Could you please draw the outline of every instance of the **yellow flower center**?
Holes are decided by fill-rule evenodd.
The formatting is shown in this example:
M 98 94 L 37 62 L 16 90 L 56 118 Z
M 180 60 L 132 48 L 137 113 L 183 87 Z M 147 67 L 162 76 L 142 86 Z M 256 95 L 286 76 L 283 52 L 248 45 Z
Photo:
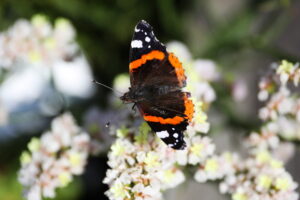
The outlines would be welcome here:
M 258 185 L 266 189 L 269 189 L 271 185 L 272 181 L 272 179 L 266 175 L 262 175 L 258 177 Z
M 216 160 L 214 159 L 209 159 L 206 161 L 205 168 L 204 167 L 205 171 L 212 172 L 218 171 L 217 170 L 218 168 L 218 164 Z
M 192 154 L 195 154 L 197 156 L 201 156 L 202 155 L 202 151 L 204 147 L 204 145 L 202 144 L 194 144 L 193 146 L 192 144 L 191 150 Z
M 158 155 L 155 154 L 151 152 L 149 152 L 149 154 L 148 152 L 144 161 L 147 166 L 151 168 L 155 167 L 159 165 L 158 159 Z
M 289 179 L 285 178 L 277 178 L 275 182 L 275 188 L 279 190 L 286 190 L 290 187 L 290 183 Z
M 62 172 L 64 173 L 59 174 L 58 178 L 60 182 L 61 186 L 60 184 L 60 187 L 64 187 L 66 186 L 71 182 L 72 178 L 71 174 L 67 172 Z

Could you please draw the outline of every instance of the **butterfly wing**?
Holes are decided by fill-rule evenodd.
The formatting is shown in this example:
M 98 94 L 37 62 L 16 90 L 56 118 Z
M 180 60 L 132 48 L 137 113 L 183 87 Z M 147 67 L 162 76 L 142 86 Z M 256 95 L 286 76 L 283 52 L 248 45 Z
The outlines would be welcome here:
M 179 90 L 163 95 L 156 95 L 149 101 L 143 101 L 136 104 L 142 114 L 144 119 L 149 125 L 156 134 L 169 146 L 175 149 L 184 149 L 186 145 L 183 138 L 183 133 L 191 120 L 193 115 L 193 105 L 192 100 L 188 99 L 189 93 L 185 93 Z

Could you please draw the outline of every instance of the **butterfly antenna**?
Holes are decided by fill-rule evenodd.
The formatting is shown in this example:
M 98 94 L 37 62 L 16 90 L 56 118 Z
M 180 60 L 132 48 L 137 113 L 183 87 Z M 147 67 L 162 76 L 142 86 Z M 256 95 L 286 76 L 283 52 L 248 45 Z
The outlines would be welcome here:
M 94 83 L 102 86 L 113 91 L 113 92 L 118 93 L 122 95 L 123 93 L 117 90 L 113 89 L 113 88 L 106 85 L 95 80 L 91 81 Z

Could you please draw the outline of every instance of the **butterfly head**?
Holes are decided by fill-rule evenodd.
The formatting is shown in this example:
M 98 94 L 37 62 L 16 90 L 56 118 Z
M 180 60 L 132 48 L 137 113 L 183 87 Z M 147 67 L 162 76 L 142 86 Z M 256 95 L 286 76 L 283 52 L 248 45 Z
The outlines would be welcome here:
M 124 103 L 136 103 L 142 101 L 143 101 L 144 97 L 143 93 L 141 89 L 137 89 L 130 87 L 128 92 L 124 93 L 120 98 Z

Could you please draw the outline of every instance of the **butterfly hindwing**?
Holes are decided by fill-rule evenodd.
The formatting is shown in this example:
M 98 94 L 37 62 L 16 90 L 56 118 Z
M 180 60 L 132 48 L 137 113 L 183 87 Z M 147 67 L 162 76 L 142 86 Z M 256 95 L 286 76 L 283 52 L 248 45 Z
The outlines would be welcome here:
M 148 122 L 149 125 L 159 138 L 170 147 L 174 149 L 182 150 L 183 149 L 186 147 L 186 144 L 184 140 L 184 136 L 183 132 L 188 124 L 186 121 L 179 124 L 175 125 L 166 124 L 168 125 L 152 122 Z
M 189 93 L 185 93 L 179 90 L 162 95 L 158 95 L 154 93 L 151 101 L 144 101 L 136 104 L 143 116 L 145 121 L 147 121 L 149 125 L 156 134 L 169 146 L 175 149 L 182 149 L 186 146 L 183 137 L 183 131 L 185 131 L 192 117 L 193 113 L 193 106 L 192 101 L 188 99 Z M 160 104 L 156 104 L 157 101 Z

